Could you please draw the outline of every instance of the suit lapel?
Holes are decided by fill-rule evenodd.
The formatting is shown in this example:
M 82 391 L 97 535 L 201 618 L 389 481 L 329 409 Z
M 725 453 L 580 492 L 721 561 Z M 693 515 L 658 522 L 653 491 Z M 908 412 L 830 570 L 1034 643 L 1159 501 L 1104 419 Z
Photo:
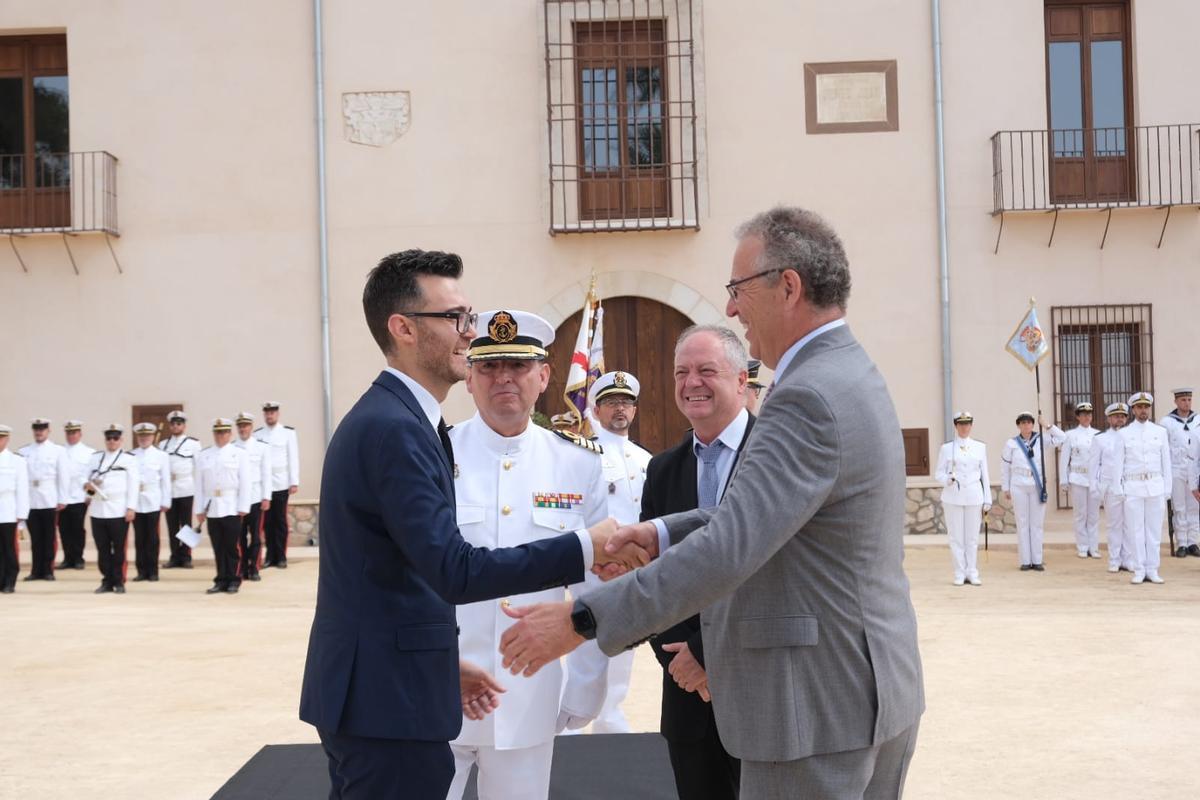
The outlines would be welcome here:
M 416 398 L 404 383 L 394 375 L 384 370 L 373 383 L 397 397 L 401 402 L 417 419 L 421 423 L 419 427 L 427 441 L 435 450 L 439 456 L 437 460 L 443 467 L 443 476 L 446 480 L 453 498 L 453 481 L 452 466 L 446 463 L 445 452 L 441 441 L 436 430 L 430 425 L 428 419 Z
M 718 504 L 722 500 L 724 495 L 733 481 L 739 466 L 741 456 L 745 449 L 749 440 L 750 435 L 756 420 L 755 414 L 749 414 L 747 421 L 747 425 L 737 451 L 735 453 L 730 475 L 722 491 L 721 496 L 718 500 Z

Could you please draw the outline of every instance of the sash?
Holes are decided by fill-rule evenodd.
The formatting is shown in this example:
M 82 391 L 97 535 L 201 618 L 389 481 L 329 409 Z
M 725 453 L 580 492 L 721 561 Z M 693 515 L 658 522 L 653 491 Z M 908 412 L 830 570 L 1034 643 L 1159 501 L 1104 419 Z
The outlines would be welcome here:
M 1046 503 L 1048 498 L 1043 479 L 1038 470 L 1033 457 L 1033 445 L 1039 441 L 1040 434 L 1034 434 L 1030 441 L 1030 445 L 1027 447 L 1019 435 L 1012 437 L 1025 456 L 1034 477 L 1035 484 L 1039 491 L 1039 498 L 1041 503 Z

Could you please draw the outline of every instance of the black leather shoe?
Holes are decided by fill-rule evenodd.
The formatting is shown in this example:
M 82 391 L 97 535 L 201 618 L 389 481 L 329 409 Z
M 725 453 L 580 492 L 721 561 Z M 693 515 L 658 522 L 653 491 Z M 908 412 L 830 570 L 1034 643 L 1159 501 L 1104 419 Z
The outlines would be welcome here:
M 159 576 L 157 575 L 152 575 L 147 577 L 147 580 L 151 582 L 158 582 L 159 580 Z
M 172 569 L 179 568 L 179 564 L 169 561 L 161 564 L 161 569 Z
M 1033 570 L 1041 572 L 1045 569 L 1042 563 L 1032 565 Z
M 27 582 L 31 581 L 40 580 L 41 577 L 32 574 L 25 576 L 22 580 Z
M 102 584 L 93 592 L 96 594 L 108 593 L 113 591 L 112 587 L 111 587 L 106 584 Z
M 1023 571 L 1028 571 L 1034 568 L 1029 564 L 1023 564 L 1021 565 L 1020 566 L 1020 570 Z
M 251 581 L 258 582 L 262 580 L 260 573 L 254 573 L 247 576 L 247 579 Z
M 140 575 L 136 575 L 132 580 L 132 582 L 142 582 L 147 580 L 147 577 Z
M 113 592 L 118 594 L 122 594 L 126 593 L 126 589 L 125 589 L 124 585 L 118 585 L 113 588 Z
M 220 593 L 224 591 L 222 587 L 215 585 L 205 590 L 205 594 L 213 594 Z
M 271 561 L 264 561 L 261 566 L 261 570 L 262 569 L 270 568 L 275 566 L 275 562 Z
M 274 567 L 281 569 L 286 569 L 288 565 L 286 558 L 275 563 Z
M 85 568 L 85 563 L 81 561 L 73 566 L 73 569 L 78 570 L 84 570 Z
M 0 589 L 0 593 L 5 594 L 9 594 L 14 593 L 14 587 L 4 587 Z
M 191 561 L 189 560 L 181 565 L 182 568 L 187 569 L 193 569 L 193 565 Z
M 1174 556 L 1180 558 L 1186 557 L 1188 554 L 1187 548 L 1181 546 L 1175 549 Z
M 51 581 L 55 581 L 56 579 L 55 575 L 52 573 L 49 574 L 43 577 L 43 580 Z
M 235 594 L 239 592 L 239 586 L 230 586 L 225 589 L 225 593 L 231 594 Z
M 1187 555 L 1192 556 L 1200 557 L 1200 545 L 1194 544 L 1187 547 Z
M 60 570 L 73 569 L 74 565 L 68 562 L 64 561 L 55 566 L 55 570 Z

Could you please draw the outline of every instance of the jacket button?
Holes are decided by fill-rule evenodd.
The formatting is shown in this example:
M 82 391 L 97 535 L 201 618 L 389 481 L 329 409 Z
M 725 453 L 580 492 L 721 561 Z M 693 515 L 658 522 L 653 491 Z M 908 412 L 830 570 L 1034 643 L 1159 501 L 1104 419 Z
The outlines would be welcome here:
M 505 460 L 502 465 L 504 470 L 510 470 L 513 464 L 513 461 Z
M 506 505 L 501 508 L 501 513 L 506 516 L 511 514 L 511 506 Z
M 560 530 L 566 529 L 564 523 L 559 523 L 559 526 Z

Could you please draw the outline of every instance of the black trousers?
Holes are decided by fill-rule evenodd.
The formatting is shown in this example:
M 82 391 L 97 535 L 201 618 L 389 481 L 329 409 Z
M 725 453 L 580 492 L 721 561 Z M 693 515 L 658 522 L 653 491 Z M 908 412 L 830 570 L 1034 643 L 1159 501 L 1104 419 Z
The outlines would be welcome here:
M 13 589 L 19 570 L 19 545 L 16 521 L 11 523 L 0 523 L 0 589 Z
M 241 585 L 240 566 L 240 551 L 239 538 L 241 527 L 241 518 L 234 514 L 233 516 L 206 519 L 209 536 L 213 548 L 216 566 L 215 585 L 223 589 Z
M 59 515 L 59 528 L 63 554 L 63 567 L 85 566 L 84 551 L 86 540 L 85 520 L 87 507 L 86 503 L 81 502 L 66 505 Z
M 31 559 L 30 576 L 36 578 L 44 578 L 53 576 L 57 545 L 56 538 L 57 509 L 53 508 L 31 509 L 27 521 L 31 544 Z
M 149 578 L 158 576 L 158 561 L 160 550 L 160 519 L 161 511 L 157 510 L 150 512 L 137 512 L 134 523 L 135 564 L 138 576 Z
M 261 501 L 252 502 L 250 511 L 246 516 L 241 518 L 239 541 L 241 549 L 241 574 L 244 579 L 259 573 L 260 561 L 262 551 L 262 535 L 264 515 L 261 506 Z
M 740 772 L 740 761 L 724 750 L 713 719 L 704 738 L 694 741 L 668 741 L 668 751 L 680 800 L 737 800 L 739 794 Z
M 265 564 L 269 565 L 281 562 L 286 562 L 288 532 L 287 509 L 289 494 L 287 489 L 272 492 L 270 508 L 267 512 L 264 526 L 266 551 Z
M 384 798 L 404 798 L 408 800 L 445 800 L 455 772 L 453 755 L 447 742 L 380 739 L 340 734 L 318 729 L 319 737 L 327 756 L 331 786 L 328 800 L 380 800 Z
M 166 515 L 169 538 L 168 539 L 170 555 L 169 564 L 175 566 L 183 566 L 192 562 L 191 548 L 177 539 L 176 534 L 183 526 L 191 524 L 193 501 L 193 496 L 173 498 L 170 508 Z
M 124 586 L 127 568 L 126 555 L 129 523 L 123 517 L 111 518 L 100 518 L 92 517 L 93 536 L 98 552 L 98 562 L 103 584 L 110 587 Z

